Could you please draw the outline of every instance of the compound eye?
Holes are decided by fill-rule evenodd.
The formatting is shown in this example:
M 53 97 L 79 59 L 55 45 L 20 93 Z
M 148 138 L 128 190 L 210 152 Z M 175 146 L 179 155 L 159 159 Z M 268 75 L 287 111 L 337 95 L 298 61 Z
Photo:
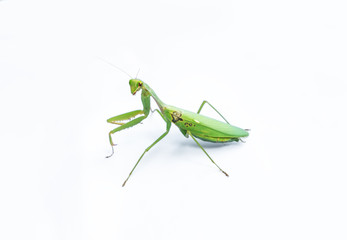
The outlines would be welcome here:
M 139 82 L 139 87 L 143 86 L 142 85 L 142 82 Z

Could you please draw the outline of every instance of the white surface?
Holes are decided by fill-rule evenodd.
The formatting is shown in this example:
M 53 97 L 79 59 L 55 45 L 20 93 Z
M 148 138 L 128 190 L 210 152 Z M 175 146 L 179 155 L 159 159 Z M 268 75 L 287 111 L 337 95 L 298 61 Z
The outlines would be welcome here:
M 342 1 L 85 1 L 5 1 L 0 1 L 0 85 L 1 122 L 0 127 L 1 239 L 266 239 L 346 239 L 347 214 L 346 107 L 347 26 L 346 3 Z M 183 137 L 176 127 L 172 126 L 170 134 L 145 156 L 125 187 L 121 185 L 140 155 L 165 129 L 165 123 L 154 113 L 140 125 L 115 135 L 114 140 L 118 145 L 112 158 L 104 159 L 110 152 L 107 134 L 114 126 L 106 123 L 106 118 L 141 108 L 140 95 L 131 96 L 127 76 L 98 59 L 104 58 L 135 76 L 140 67 L 139 78 L 148 83 L 163 101 L 169 104 L 196 111 L 204 99 L 209 100 L 233 125 L 252 129 L 246 143 L 219 145 L 203 143 L 208 153 L 231 177 L 226 178 L 191 140 Z M 218 118 L 207 106 L 202 113 Z

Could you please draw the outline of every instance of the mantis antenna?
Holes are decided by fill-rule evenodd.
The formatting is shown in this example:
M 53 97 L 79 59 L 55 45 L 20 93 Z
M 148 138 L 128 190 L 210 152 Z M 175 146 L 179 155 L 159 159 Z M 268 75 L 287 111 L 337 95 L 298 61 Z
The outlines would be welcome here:
M 139 68 L 136 75 L 135 79 L 137 79 L 138 75 L 140 71 L 140 68 Z
M 106 60 L 99 57 L 98 56 L 99 60 L 100 60 L 106 63 L 119 70 L 128 76 L 132 79 L 134 78 L 124 70 L 121 68 L 117 66 Z

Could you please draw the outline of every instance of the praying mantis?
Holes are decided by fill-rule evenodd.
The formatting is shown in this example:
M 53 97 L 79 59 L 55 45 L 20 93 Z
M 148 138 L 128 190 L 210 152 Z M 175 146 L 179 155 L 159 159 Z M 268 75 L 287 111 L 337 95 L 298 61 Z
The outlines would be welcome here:
M 141 80 L 136 78 L 129 80 L 131 92 L 134 96 L 137 92 L 142 90 L 141 99 L 143 106 L 143 110 L 137 110 L 126 113 L 107 119 L 107 123 L 115 124 L 120 126 L 114 129 L 109 132 L 109 139 L 112 149 L 112 154 L 106 157 L 111 157 L 114 153 L 114 145 L 112 138 L 112 134 L 134 126 L 140 123 L 147 118 L 151 110 L 150 105 L 150 98 L 152 97 L 160 109 L 155 109 L 159 114 L 166 123 L 166 131 L 148 147 L 145 150 L 140 157 L 124 182 L 122 186 L 123 188 L 133 172 L 145 154 L 148 151 L 168 134 L 173 122 L 177 126 L 183 135 L 187 138 L 191 137 L 218 169 L 228 177 L 229 175 L 218 166 L 200 144 L 196 138 L 206 141 L 215 143 L 236 142 L 242 141 L 241 138 L 249 136 L 248 129 L 243 129 L 232 125 L 207 101 L 203 101 L 200 107 L 196 113 L 169 105 L 162 102 L 150 86 Z M 206 103 L 223 118 L 224 122 L 199 114 Z

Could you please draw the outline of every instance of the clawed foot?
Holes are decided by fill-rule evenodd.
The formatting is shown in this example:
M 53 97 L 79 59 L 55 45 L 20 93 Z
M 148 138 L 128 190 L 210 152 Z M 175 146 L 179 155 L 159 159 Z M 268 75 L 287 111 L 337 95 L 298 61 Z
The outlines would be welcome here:
M 128 179 L 126 179 L 124 183 L 123 182 L 122 187 L 124 187 Z
M 112 151 L 111 155 L 105 157 L 107 158 L 111 157 L 114 153 L 114 146 L 118 145 L 116 144 L 112 144 L 111 147 L 112 147 Z
M 228 177 L 230 176 L 225 172 L 222 170 L 223 173 Z

